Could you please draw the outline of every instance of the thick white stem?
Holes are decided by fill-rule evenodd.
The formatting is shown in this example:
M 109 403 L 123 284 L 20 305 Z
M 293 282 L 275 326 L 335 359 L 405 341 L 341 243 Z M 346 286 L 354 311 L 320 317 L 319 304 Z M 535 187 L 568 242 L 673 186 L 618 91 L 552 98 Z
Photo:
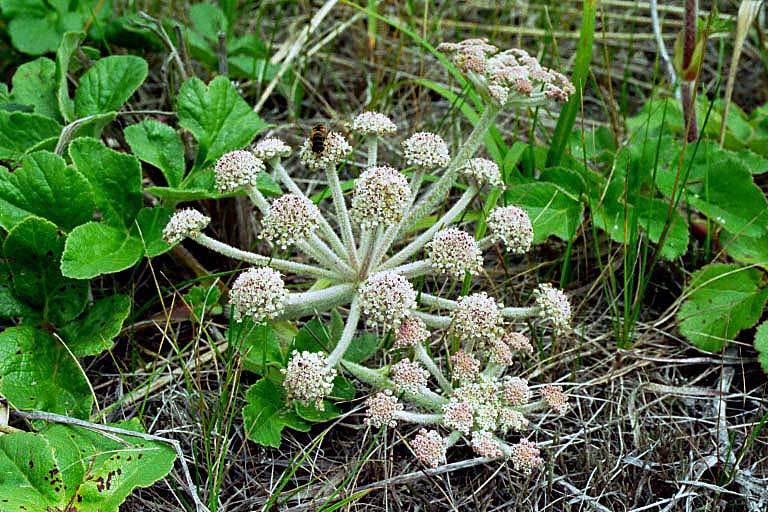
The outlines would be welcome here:
M 392 381 L 384 375 L 382 370 L 374 370 L 350 361 L 341 359 L 341 364 L 345 369 L 359 380 L 378 389 L 390 389 L 394 391 L 396 387 Z M 406 391 L 402 393 L 403 398 L 407 401 L 420 406 L 434 410 L 441 410 L 443 405 L 449 400 L 423 387 L 419 392 L 415 392 Z
M 327 311 L 337 306 L 348 303 L 352 300 L 355 294 L 356 286 L 351 283 L 345 283 L 320 290 L 298 293 L 289 294 L 285 302 L 285 313 L 280 317 L 286 319 L 297 318 L 316 313 Z
M 431 260 L 425 259 L 402 265 L 391 269 L 391 271 L 401 275 L 409 279 L 415 278 L 430 273 L 432 270 Z
M 435 296 L 421 292 L 418 296 L 418 300 L 423 304 L 430 306 L 437 307 L 449 310 L 453 310 L 457 308 L 458 304 L 456 301 Z
M 377 165 L 377 157 L 378 141 L 378 137 L 374 135 L 368 136 L 366 141 L 368 150 L 367 157 L 367 168 L 373 167 Z
M 341 337 L 333 351 L 329 355 L 327 360 L 330 367 L 335 367 L 342 358 L 347 350 L 356 332 L 360 316 L 359 298 L 356 294 L 352 301 L 349 314 L 343 331 Z
M 313 234 L 307 241 L 298 243 L 297 246 L 328 267 L 337 269 L 344 274 L 351 276 L 354 272 L 350 266 L 345 262 L 322 241 L 317 235 Z
M 247 190 L 248 195 L 254 205 L 261 211 L 263 215 L 266 215 L 269 209 L 269 203 L 260 191 L 255 187 L 249 187 Z
M 286 260 L 261 255 L 241 250 L 224 243 L 216 240 L 204 234 L 200 234 L 191 239 L 213 251 L 228 257 L 241 261 L 261 266 L 268 266 L 278 270 L 304 275 L 309 275 L 337 280 L 343 277 L 339 272 Z
M 411 314 L 416 317 L 422 320 L 427 326 L 435 328 L 439 328 L 444 329 L 449 327 L 452 321 L 450 317 L 439 315 L 430 314 L 419 311 L 412 311 Z
M 426 425 L 438 424 L 442 422 L 443 418 L 443 414 L 434 414 L 418 413 L 407 411 L 396 411 L 393 416 L 394 419 L 405 422 Z
M 336 254 L 342 258 L 348 260 L 347 252 L 341 240 L 323 215 L 320 218 L 320 228 L 322 233 Z M 274 167 L 280 180 L 291 193 L 304 197 L 309 199 L 290 176 L 279 160 Z
M 443 391 L 449 394 L 453 391 L 451 384 L 440 370 L 436 364 L 429 355 L 424 347 L 421 343 L 416 344 L 414 349 L 416 358 L 421 362 L 434 377 Z
M 476 195 L 477 190 L 474 186 L 470 186 L 462 195 L 460 199 L 436 222 L 427 230 L 382 265 L 383 269 L 390 268 L 401 264 L 424 247 L 434 236 L 438 231 L 452 222 L 464 211 L 471 200 Z
M 539 315 L 540 308 L 536 307 L 507 307 L 502 309 L 502 315 L 508 318 L 515 319 L 523 319 L 535 317 Z
M 373 265 L 377 266 L 386 255 L 389 250 L 393 245 L 396 239 L 402 234 L 405 229 L 405 224 L 410 214 L 411 209 L 422 183 L 425 172 L 423 168 L 415 171 L 410 184 L 411 193 L 405 215 L 401 219 L 396 225 L 389 226 L 384 236 L 376 248 Z
M 475 154 L 485 135 L 499 113 L 499 107 L 489 103 L 466 141 L 462 143 L 458 152 L 454 157 L 440 179 L 428 190 L 415 206 L 408 217 L 405 227 L 411 226 L 429 214 L 440 203 L 451 188 L 459 171 L 470 157 Z
M 335 166 L 330 166 L 326 168 L 326 174 L 328 185 L 331 190 L 340 230 L 342 235 L 342 239 L 347 249 L 350 261 L 353 268 L 359 268 L 359 266 L 352 228 L 349 215 Z

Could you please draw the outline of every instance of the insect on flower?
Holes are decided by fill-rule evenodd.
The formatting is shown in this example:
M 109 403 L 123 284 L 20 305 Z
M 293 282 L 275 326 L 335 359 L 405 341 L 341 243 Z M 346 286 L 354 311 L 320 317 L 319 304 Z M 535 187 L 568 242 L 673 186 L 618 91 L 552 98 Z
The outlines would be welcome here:
M 326 124 L 322 123 L 318 123 L 313 126 L 310 133 L 311 148 L 314 153 L 319 154 L 323 152 L 325 148 L 325 143 L 328 136 L 328 128 Z

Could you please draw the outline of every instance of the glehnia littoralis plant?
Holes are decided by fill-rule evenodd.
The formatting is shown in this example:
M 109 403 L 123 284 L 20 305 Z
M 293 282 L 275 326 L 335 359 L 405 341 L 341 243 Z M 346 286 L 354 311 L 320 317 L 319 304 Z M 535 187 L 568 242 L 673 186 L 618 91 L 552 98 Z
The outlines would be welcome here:
M 543 317 L 558 333 L 569 329 L 570 305 L 564 294 L 545 283 L 534 292 L 534 304 L 527 307 L 506 307 L 483 292 L 453 299 L 416 292 L 410 280 L 432 273 L 459 280 L 481 271 L 483 250 L 499 242 L 511 253 L 522 254 L 530 248 L 534 234 L 528 214 L 513 205 L 494 209 L 487 219 L 491 234 L 480 240 L 453 225 L 484 186 L 503 187 L 498 165 L 475 155 L 484 136 L 499 114 L 513 107 L 541 105 L 548 100 L 566 100 L 574 88 L 563 75 L 545 68 L 521 49 L 502 52 L 482 39 L 440 46 L 477 86 L 487 100 L 485 111 L 453 157 L 440 135 L 416 132 L 401 143 L 404 165 L 414 170 L 410 180 L 400 171 L 377 160 L 378 139 L 394 135 L 397 126 L 384 115 L 367 111 L 353 120 L 352 129 L 364 139 L 367 150 L 367 169 L 356 179 L 350 205 L 343 195 L 336 168 L 353 152 L 342 134 L 329 132 L 320 151 L 308 139 L 299 152 L 300 161 L 311 170 L 324 173 L 333 199 L 333 215 L 327 218 L 295 182 L 283 163 L 292 150 L 277 138 L 259 142 L 253 152 L 236 151 L 223 156 L 215 166 L 217 185 L 223 193 L 244 188 L 262 216 L 261 238 L 282 253 L 304 254 L 303 262 L 242 251 L 204 235 L 209 218 L 192 209 L 177 211 L 165 229 L 165 237 L 173 244 L 187 237 L 212 250 L 255 266 L 237 277 L 229 293 L 234 322 L 248 316 L 257 322 L 300 318 L 348 305 L 345 328 L 331 353 L 294 351 L 284 371 L 283 385 L 289 398 L 321 408 L 341 369 L 379 390 L 368 401 L 367 422 L 374 427 L 393 426 L 399 421 L 425 425 L 412 444 L 415 453 L 427 466 L 439 465 L 447 448 L 463 438 L 483 457 L 509 456 L 522 471 L 529 471 L 541 463 L 537 447 L 527 440 L 511 446 L 500 438 L 507 432 L 524 430 L 528 422 L 524 414 L 547 402 L 560 413 L 566 409 L 566 397 L 557 388 L 547 387 L 541 402 L 532 402 L 526 380 L 505 375 L 516 351 L 533 351 L 525 336 L 509 330 L 509 323 L 532 317 Z M 371 369 L 343 359 L 362 320 L 381 333 L 393 333 L 395 354 L 406 356 L 390 367 Z M 446 358 L 450 371 L 445 375 L 427 349 L 431 329 L 441 330 L 459 341 L 462 349 Z M 410 236 L 415 224 L 436 211 L 458 178 L 467 182 L 466 191 L 426 231 Z M 267 166 L 288 192 L 270 203 L 255 186 L 256 175 Z M 322 278 L 331 285 L 318 291 L 288 292 L 282 274 Z M 428 187 L 423 184 L 426 173 L 440 177 Z M 438 392 L 427 387 L 431 378 L 437 385 Z

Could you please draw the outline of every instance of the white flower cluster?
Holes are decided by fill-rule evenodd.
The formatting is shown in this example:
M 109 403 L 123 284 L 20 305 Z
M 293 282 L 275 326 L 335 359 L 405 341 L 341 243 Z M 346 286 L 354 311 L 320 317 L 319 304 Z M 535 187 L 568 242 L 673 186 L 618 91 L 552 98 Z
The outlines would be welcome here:
M 376 112 L 367 111 L 356 116 L 352 123 L 352 129 L 359 134 L 366 136 L 384 136 L 394 134 L 397 130 L 396 125 L 392 122 L 390 118 L 383 114 Z
M 406 177 L 396 169 L 388 166 L 371 167 L 363 172 L 356 181 L 350 214 L 362 227 L 369 228 L 381 225 L 390 225 L 399 222 L 403 216 L 410 197 L 410 189 Z
M 479 348 L 504 335 L 503 318 L 501 311 L 502 306 L 484 292 L 474 294 L 458 298 L 456 309 L 452 311 L 452 317 L 451 329 L 456 336 L 464 341 L 477 343 Z
M 318 410 L 324 410 L 323 399 L 331 394 L 333 387 L 333 382 L 337 374 L 336 370 L 331 366 L 327 364 L 327 360 L 321 353 L 305 351 L 301 352 L 293 351 L 292 356 L 286 368 L 281 370 L 284 375 L 283 385 L 287 392 L 289 399 L 298 401 L 302 403 L 314 405 Z
M 283 310 L 287 292 L 280 273 L 268 267 L 260 267 L 250 269 L 240 274 L 232 286 L 230 293 L 230 303 L 233 308 L 233 317 L 237 322 L 248 316 L 257 322 L 276 318 Z
M 406 317 L 401 323 L 395 334 L 393 349 L 399 349 L 414 346 L 428 340 L 430 333 L 425 324 L 421 319 L 414 317 Z
M 383 271 L 371 276 L 359 288 L 361 307 L 369 322 L 373 326 L 380 326 L 384 329 L 398 328 L 410 310 L 416 307 L 416 293 L 410 281 L 395 272 Z
M 555 288 L 550 283 L 542 283 L 534 293 L 535 302 L 540 309 L 539 315 L 543 318 L 551 322 L 556 332 L 561 333 L 565 333 L 570 329 L 571 315 L 571 309 L 569 300 L 563 291 Z
M 498 165 L 493 161 L 483 158 L 472 158 L 461 168 L 464 175 L 474 180 L 481 186 L 487 184 L 493 187 L 503 187 L 504 185 Z
M 450 157 L 448 147 L 442 137 L 430 132 L 417 132 L 401 143 L 407 165 L 421 168 L 428 170 L 447 166 L 450 161 Z
M 366 417 L 364 423 L 375 428 L 381 428 L 382 426 L 395 427 L 397 423 L 394 417 L 397 412 L 402 411 L 403 406 L 393 394 L 391 390 L 387 389 L 371 396 L 366 400 L 365 404 L 367 408 L 365 413 Z
M 244 150 L 237 150 L 224 154 L 217 162 L 214 169 L 216 189 L 221 193 L 227 193 L 232 192 L 242 187 L 248 187 L 255 186 L 259 173 L 265 170 L 264 163 L 252 153 Z
M 207 227 L 211 219 L 193 208 L 186 208 L 178 211 L 174 213 L 166 225 L 163 230 L 163 238 L 167 243 L 172 245 L 177 243 L 188 237 L 194 237 L 202 232 Z
M 474 237 L 465 232 L 455 228 L 447 228 L 437 233 L 427 245 L 432 267 L 439 272 L 451 275 L 458 279 L 462 279 L 466 273 L 473 275 L 478 274 L 482 267 L 482 254 Z
M 344 136 L 336 132 L 330 132 L 325 139 L 323 151 L 317 153 L 313 152 L 311 140 L 307 139 L 300 150 L 299 156 L 302 162 L 312 170 L 324 170 L 338 165 L 352 152 L 352 148 Z
M 498 207 L 492 210 L 489 215 L 487 221 L 491 234 L 494 239 L 503 241 L 507 251 L 516 254 L 523 254 L 529 250 L 533 242 L 534 234 L 531 221 L 527 213 L 523 210 L 514 206 L 509 206 L 505 207 Z
M 316 205 L 306 198 L 295 194 L 286 194 L 274 200 L 263 220 L 263 228 L 261 236 L 284 250 L 294 244 L 305 240 L 313 234 L 319 224 L 321 214 Z
M 435 430 L 421 429 L 410 444 L 416 458 L 428 467 L 435 468 L 441 463 L 445 461 L 446 450 L 445 441 L 439 433 Z
M 254 151 L 255 156 L 261 160 L 268 161 L 277 158 L 286 158 L 290 156 L 292 152 L 292 148 L 279 138 L 265 138 L 256 144 Z
M 398 392 L 404 392 L 415 393 L 419 392 L 422 387 L 426 387 L 429 376 L 429 372 L 418 363 L 404 359 L 393 365 L 390 371 L 390 377 L 395 384 Z

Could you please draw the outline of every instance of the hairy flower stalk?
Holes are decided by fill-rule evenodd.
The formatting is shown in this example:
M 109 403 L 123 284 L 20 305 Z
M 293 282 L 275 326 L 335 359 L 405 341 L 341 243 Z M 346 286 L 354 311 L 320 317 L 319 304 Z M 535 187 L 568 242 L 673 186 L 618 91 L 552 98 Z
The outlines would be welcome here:
M 352 128 L 368 150 L 347 205 L 337 170 L 353 152 L 344 135 L 331 131 L 324 140 L 306 140 L 298 153 L 299 161 L 316 175 L 324 175 L 332 198 L 332 215 L 314 203 L 291 176 L 291 147 L 272 137 L 256 144 L 253 153 L 238 151 L 225 155 L 216 165 L 216 186 L 223 192 L 244 191 L 258 211 L 260 246 L 266 254 L 237 249 L 203 233 L 211 219 L 192 209 L 177 211 L 163 231 L 165 239 L 173 245 L 189 238 L 212 251 L 254 266 L 237 277 L 230 292 L 233 320 L 249 318 L 259 322 L 320 316 L 337 308 L 346 317 L 342 333 L 330 353 L 289 347 L 290 356 L 282 377 L 287 398 L 322 409 L 331 393 L 334 379 L 343 371 L 376 390 L 368 399 L 365 423 L 375 428 L 392 428 L 404 422 L 425 426 L 412 440 L 413 455 L 430 468 L 446 461 L 446 450 L 463 439 L 481 457 L 510 457 L 515 468 L 530 472 L 542 463 L 537 446 L 518 435 L 528 426 L 530 416 L 548 408 L 560 414 L 568 412 L 567 397 L 560 388 L 543 387 L 542 399 L 531 403 L 528 383 L 515 375 L 517 354 L 532 355 L 531 343 L 514 329 L 519 320 L 539 318 L 557 333 L 568 333 L 572 313 L 566 294 L 544 283 L 533 294 L 529 304 L 506 306 L 481 290 L 462 297 L 437 296 L 414 288 L 412 280 L 428 274 L 459 280 L 482 272 L 483 251 L 500 242 L 510 254 L 525 254 L 533 242 L 533 227 L 525 211 L 512 205 L 493 209 L 488 216 L 489 235 L 477 241 L 468 228 L 454 224 L 485 187 L 504 187 L 497 163 L 475 154 L 498 115 L 514 104 L 538 105 L 567 97 L 572 87 L 562 75 L 544 67 L 522 50 L 501 51 L 482 40 L 474 39 L 445 47 L 469 78 L 484 87 L 485 108 L 468 137 L 452 152 L 440 135 L 419 130 L 402 141 L 402 165 L 379 162 L 378 142 L 397 133 L 395 124 L 381 113 L 365 112 L 353 119 Z M 375 369 L 344 359 L 359 329 L 370 328 L 382 336 L 382 346 L 392 340 L 393 365 Z M 266 162 L 286 193 L 268 200 L 258 188 L 257 176 Z M 439 344 L 433 354 L 427 348 L 433 333 L 436 338 L 446 336 L 461 349 L 447 354 Z M 442 206 L 460 176 L 468 186 L 445 211 Z M 438 219 L 411 237 L 409 230 L 430 214 Z M 438 178 L 430 187 L 421 187 L 426 172 Z M 517 445 L 504 440 L 511 434 L 518 436 Z M 303 286 L 309 277 L 316 282 Z

